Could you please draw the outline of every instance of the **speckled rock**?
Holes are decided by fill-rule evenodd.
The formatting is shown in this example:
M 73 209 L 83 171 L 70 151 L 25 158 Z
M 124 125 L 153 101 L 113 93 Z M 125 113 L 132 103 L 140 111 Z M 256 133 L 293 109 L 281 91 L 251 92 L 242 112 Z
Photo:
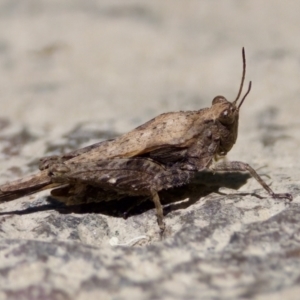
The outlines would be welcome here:
M 193 110 L 209 106 L 216 95 L 221 94 L 233 100 L 238 90 L 242 68 L 241 49 L 245 45 L 247 57 L 247 80 L 253 80 L 253 88 L 241 110 L 239 138 L 228 158 L 247 162 L 257 170 L 276 192 L 291 192 L 295 199 L 291 202 L 271 199 L 254 180 L 245 174 L 200 174 L 190 185 L 161 194 L 165 207 L 167 229 L 164 239 L 160 240 L 153 206 L 150 201 L 137 205 L 130 198 L 105 204 L 66 207 L 50 198 L 48 191 L 0 204 L 0 299 L 256 299 L 298 299 L 300 291 L 300 216 L 299 107 L 300 43 L 297 39 L 300 23 L 298 2 L 248 1 L 239 2 L 232 0 L 220 2 L 188 0 L 184 1 L 128 1 L 38 0 L 0 0 L 0 182 L 4 183 L 37 170 L 38 160 L 42 156 L 63 153 L 128 131 L 162 112 L 181 110 Z

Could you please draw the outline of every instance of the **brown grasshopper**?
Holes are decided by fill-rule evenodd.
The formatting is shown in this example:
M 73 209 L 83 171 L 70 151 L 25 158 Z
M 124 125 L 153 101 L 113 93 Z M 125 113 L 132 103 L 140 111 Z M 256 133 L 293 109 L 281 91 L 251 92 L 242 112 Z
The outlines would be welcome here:
M 261 178 L 252 167 L 245 163 L 236 161 L 230 162 L 218 160 L 226 155 L 236 142 L 238 131 L 239 110 L 251 89 L 251 80 L 247 92 L 239 102 L 245 78 L 246 68 L 245 52 L 243 47 L 242 53 L 243 61 L 243 70 L 241 82 L 237 97 L 233 102 L 229 102 L 222 96 L 218 96 L 213 99 L 211 107 L 198 110 L 199 111 L 171 112 L 162 114 L 129 132 L 114 139 L 101 142 L 69 153 L 61 156 L 49 156 L 41 159 L 39 173 L 0 186 L 0 201 L 8 201 L 46 189 L 53 189 L 51 192 L 52 196 L 68 204 L 79 204 L 93 201 L 97 202 L 123 198 L 127 196 L 143 196 L 151 198 L 155 204 L 158 224 L 162 233 L 165 227 L 163 220 L 163 211 L 158 192 L 162 190 L 184 185 L 190 182 L 197 172 L 208 170 L 219 171 L 248 171 L 273 198 L 284 198 L 292 200 L 292 195 L 288 193 L 276 194 Z

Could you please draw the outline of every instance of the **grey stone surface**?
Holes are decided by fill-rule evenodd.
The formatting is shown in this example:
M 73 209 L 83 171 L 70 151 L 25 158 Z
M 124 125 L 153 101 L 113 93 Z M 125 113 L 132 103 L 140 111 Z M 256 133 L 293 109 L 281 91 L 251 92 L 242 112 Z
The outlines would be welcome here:
M 300 266 L 299 127 L 299 79 L 300 73 L 299 2 L 249 1 L 138 1 L 28 0 L 0 0 L 0 182 L 4 183 L 36 170 L 39 157 L 61 153 L 128 131 L 160 113 L 168 111 L 197 109 L 209 106 L 216 95 L 223 94 L 229 99 L 235 99 L 242 70 L 241 49 L 245 45 L 247 57 L 247 80 L 253 80 L 253 88 L 241 110 L 239 139 L 227 158 L 250 163 L 276 191 L 293 193 L 293 203 L 271 199 L 254 180 L 238 175 L 211 175 L 199 179 L 185 190 L 179 189 L 164 195 L 165 201 L 191 199 L 166 205 L 166 222 L 168 229 L 165 239 L 160 242 L 153 207 L 147 203 L 133 211 L 127 219 L 121 217 L 128 203 L 112 203 L 108 206 L 67 209 L 49 200 L 47 191 L 0 205 L 0 299 L 239 299 L 243 298 L 266 299 L 299 299 Z M 199 182 L 213 176 L 217 181 L 205 192 Z M 216 186 L 224 186 L 223 194 L 215 193 Z

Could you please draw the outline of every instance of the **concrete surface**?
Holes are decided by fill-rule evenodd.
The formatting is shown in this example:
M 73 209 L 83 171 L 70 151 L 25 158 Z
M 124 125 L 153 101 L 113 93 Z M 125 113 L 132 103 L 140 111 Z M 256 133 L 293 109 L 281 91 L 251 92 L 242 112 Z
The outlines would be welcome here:
M 68 212 L 57 204 L 48 202 L 49 191 L 0 204 L 0 299 L 298 299 L 300 291 L 300 220 L 299 173 L 300 45 L 300 1 L 192 1 L 155 1 L 13 0 L 0 0 L 0 182 L 4 183 L 36 170 L 39 157 L 62 153 L 128 131 L 162 112 L 181 110 L 194 110 L 209 106 L 215 96 L 220 94 L 234 100 L 238 89 L 242 70 L 241 47 L 246 47 L 247 63 L 247 81 L 253 80 L 253 87 L 241 110 L 238 142 L 227 158 L 247 162 L 259 171 L 276 192 L 291 192 L 295 198 L 292 203 L 271 199 L 252 178 L 238 190 L 221 189 L 226 195 L 211 192 L 204 196 L 198 191 L 195 203 L 169 211 L 165 219 L 169 232 L 162 242 L 158 237 L 154 209 L 150 205 L 126 220 L 120 217 L 122 209 L 115 213 L 88 209 Z M 174 197 L 183 195 L 179 190 Z

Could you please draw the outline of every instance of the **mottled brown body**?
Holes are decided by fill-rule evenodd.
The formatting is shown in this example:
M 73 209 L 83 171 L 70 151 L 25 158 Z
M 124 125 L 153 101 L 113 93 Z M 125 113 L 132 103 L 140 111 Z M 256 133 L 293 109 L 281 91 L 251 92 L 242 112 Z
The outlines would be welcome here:
M 151 198 L 156 206 L 158 223 L 162 231 L 164 230 L 163 213 L 158 193 L 159 191 L 187 184 L 196 173 L 209 169 L 217 171 L 248 171 L 267 191 L 272 197 L 292 199 L 291 194 L 275 194 L 250 166 L 241 162 L 217 162 L 220 158 L 226 156 L 236 142 L 238 132 L 239 110 L 251 87 L 251 81 L 247 92 L 238 104 L 238 100 L 241 94 L 245 76 L 245 55 L 243 49 L 243 74 L 239 92 L 235 101 L 230 102 L 221 96 L 215 97 L 210 108 L 206 108 L 196 111 L 174 112 L 162 114 L 131 131 L 115 139 L 106 141 L 60 156 L 47 157 L 42 159 L 40 165 L 40 173 L 0 186 L 0 201 L 5 201 L 48 188 L 55 188 L 52 192 L 53 196 L 69 204 L 77 204 L 92 201 L 107 201 L 128 196 L 145 196 Z

